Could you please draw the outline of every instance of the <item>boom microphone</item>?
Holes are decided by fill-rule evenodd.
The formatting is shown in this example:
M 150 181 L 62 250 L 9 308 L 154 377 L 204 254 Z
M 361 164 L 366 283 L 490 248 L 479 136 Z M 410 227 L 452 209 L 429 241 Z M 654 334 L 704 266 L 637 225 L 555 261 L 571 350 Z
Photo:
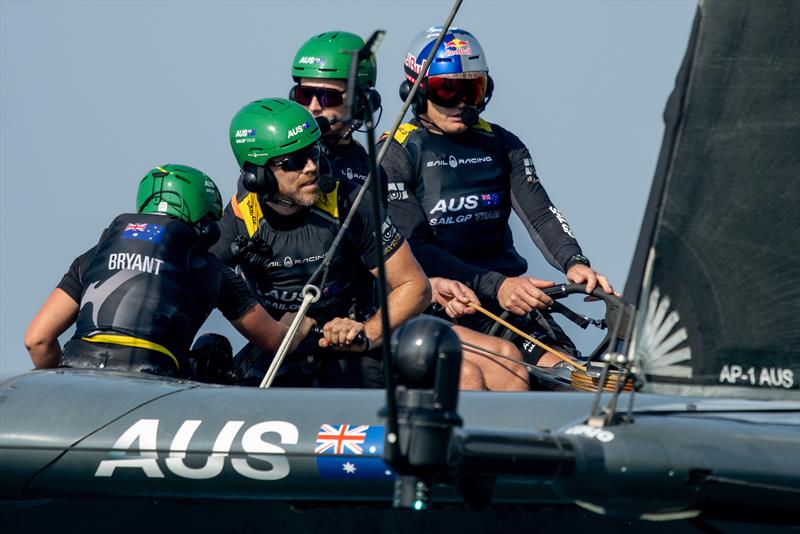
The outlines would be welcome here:
M 335 178 L 329 174 L 323 174 L 319 176 L 318 184 L 321 191 L 326 194 L 332 192 L 336 188 L 337 182 Z
M 461 116 L 462 123 L 467 127 L 471 127 L 478 123 L 479 118 L 479 114 L 475 106 L 467 105 L 462 109 Z
M 329 132 L 332 125 L 341 121 L 336 117 L 327 118 L 327 117 L 321 115 L 314 118 L 318 124 L 320 131 L 321 135 L 325 135 L 328 131 Z

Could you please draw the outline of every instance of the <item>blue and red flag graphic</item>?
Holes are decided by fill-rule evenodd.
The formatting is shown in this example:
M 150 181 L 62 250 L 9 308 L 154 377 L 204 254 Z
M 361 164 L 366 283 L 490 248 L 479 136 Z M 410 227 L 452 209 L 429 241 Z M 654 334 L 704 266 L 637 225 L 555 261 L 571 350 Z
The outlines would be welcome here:
M 383 426 L 356 425 L 339 425 L 323 424 L 317 435 L 315 451 L 319 473 L 324 478 L 383 479 L 394 479 L 394 473 L 382 460 L 384 431 Z
M 488 194 L 481 194 L 481 198 L 483 206 L 494 206 L 498 205 L 500 201 L 500 197 L 498 193 L 490 193 Z
M 163 236 L 163 226 L 149 223 L 129 223 L 123 231 L 121 237 L 124 239 L 131 239 L 142 240 L 157 243 L 161 243 Z

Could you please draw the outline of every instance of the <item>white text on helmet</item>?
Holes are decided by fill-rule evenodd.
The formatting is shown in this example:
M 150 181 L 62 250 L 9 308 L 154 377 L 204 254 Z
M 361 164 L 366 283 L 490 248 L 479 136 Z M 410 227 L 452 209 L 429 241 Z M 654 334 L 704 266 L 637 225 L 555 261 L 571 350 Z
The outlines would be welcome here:
M 303 64 L 316 64 L 323 65 L 324 63 L 324 58 L 322 58 L 311 56 L 303 56 L 305 57 L 301 57 L 298 63 Z
M 288 134 L 287 139 L 299 134 L 309 127 L 309 126 L 308 122 L 306 122 L 293 128 L 289 130 Z
M 425 64 L 425 60 L 423 58 L 422 64 L 417 64 L 417 57 L 409 53 L 406 57 L 404 64 L 416 73 L 420 73 L 423 68 Z

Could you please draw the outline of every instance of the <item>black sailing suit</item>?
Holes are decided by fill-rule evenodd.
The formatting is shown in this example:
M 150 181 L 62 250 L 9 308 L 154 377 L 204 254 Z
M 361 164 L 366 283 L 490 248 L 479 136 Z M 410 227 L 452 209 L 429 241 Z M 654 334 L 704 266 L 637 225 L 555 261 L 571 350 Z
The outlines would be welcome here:
M 550 264 L 565 272 L 573 255 L 581 254 L 581 249 L 564 218 L 551 202 L 538 177 L 529 151 L 518 137 L 499 126 L 482 120 L 461 135 L 440 135 L 431 132 L 417 119 L 400 127 L 390 144 L 382 163 L 388 182 L 389 213 L 399 230 L 408 240 L 417 259 L 428 276 L 450 278 L 460 281 L 472 289 L 486 308 L 498 313 L 502 311 L 497 300 L 497 293 L 505 278 L 523 275 L 527 269 L 527 262 L 515 249 L 508 221 L 512 209 L 517 213 L 536 244 Z M 571 350 L 572 344 L 552 320 L 545 322 L 539 317 L 538 324 L 530 324 L 537 336 L 550 335 Z M 494 322 L 479 313 L 458 319 L 462 325 L 487 333 Z M 386 142 L 385 136 L 378 144 Z
M 288 216 L 277 213 L 256 194 L 245 190 L 240 180 L 237 186 L 237 193 L 225 208 L 221 222 L 222 237 L 211 250 L 226 264 L 240 267 L 252 290 L 270 314 L 278 320 L 287 312 L 297 311 L 303 299 L 302 290 L 323 259 L 349 210 L 357 191 L 355 182 L 339 181 L 334 191 L 322 195 L 315 205 Z M 376 267 L 373 232 L 377 226 L 382 230 L 384 255 L 387 259 L 403 244 L 403 238 L 388 218 L 377 224 L 367 203 L 361 203 L 345 237 L 335 254 L 319 300 L 311 305 L 307 314 L 320 326 L 337 317 L 348 317 L 362 322 L 374 313 L 373 280 L 368 270 Z M 314 385 L 340 387 L 381 386 L 380 368 L 372 363 L 380 357 L 378 351 L 371 351 L 368 357 L 321 349 L 315 339 L 306 339 L 283 366 L 275 384 L 289 386 L 309 386 Z M 241 384 L 256 384 L 268 367 L 271 355 L 264 354 L 252 344 L 248 344 L 235 358 L 236 364 L 243 367 Z M 319 356 L 310 368 L 303 363 L 302 356 Z
M 188 370 L 187 358 L 192 340 L 215 306 L 231 321 L 237 320 L 256 303 L 242 280 L 208 251 L 193 227 L 169 216 L 153 214 L 124 214 L 115 218 L 102 235 L 98 244 L 75 260 L 58 286 L 79 304 L 75 335 L 65 346 L 60 365 L 72 367 L 93 367 L 137 371 L 168 376 L 183 376 Z

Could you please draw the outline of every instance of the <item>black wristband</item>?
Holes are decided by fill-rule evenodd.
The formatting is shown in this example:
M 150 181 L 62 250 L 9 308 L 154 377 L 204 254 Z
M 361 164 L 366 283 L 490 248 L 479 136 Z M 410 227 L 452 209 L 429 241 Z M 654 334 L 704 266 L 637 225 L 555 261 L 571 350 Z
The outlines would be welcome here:
M 579 264 L 584 265 L 591 268 L 591 264 L 588 258 L 581 254 L 576 254 L 571 257 L 567 262 L 565 266 L 565 271 L 574 265 Z

